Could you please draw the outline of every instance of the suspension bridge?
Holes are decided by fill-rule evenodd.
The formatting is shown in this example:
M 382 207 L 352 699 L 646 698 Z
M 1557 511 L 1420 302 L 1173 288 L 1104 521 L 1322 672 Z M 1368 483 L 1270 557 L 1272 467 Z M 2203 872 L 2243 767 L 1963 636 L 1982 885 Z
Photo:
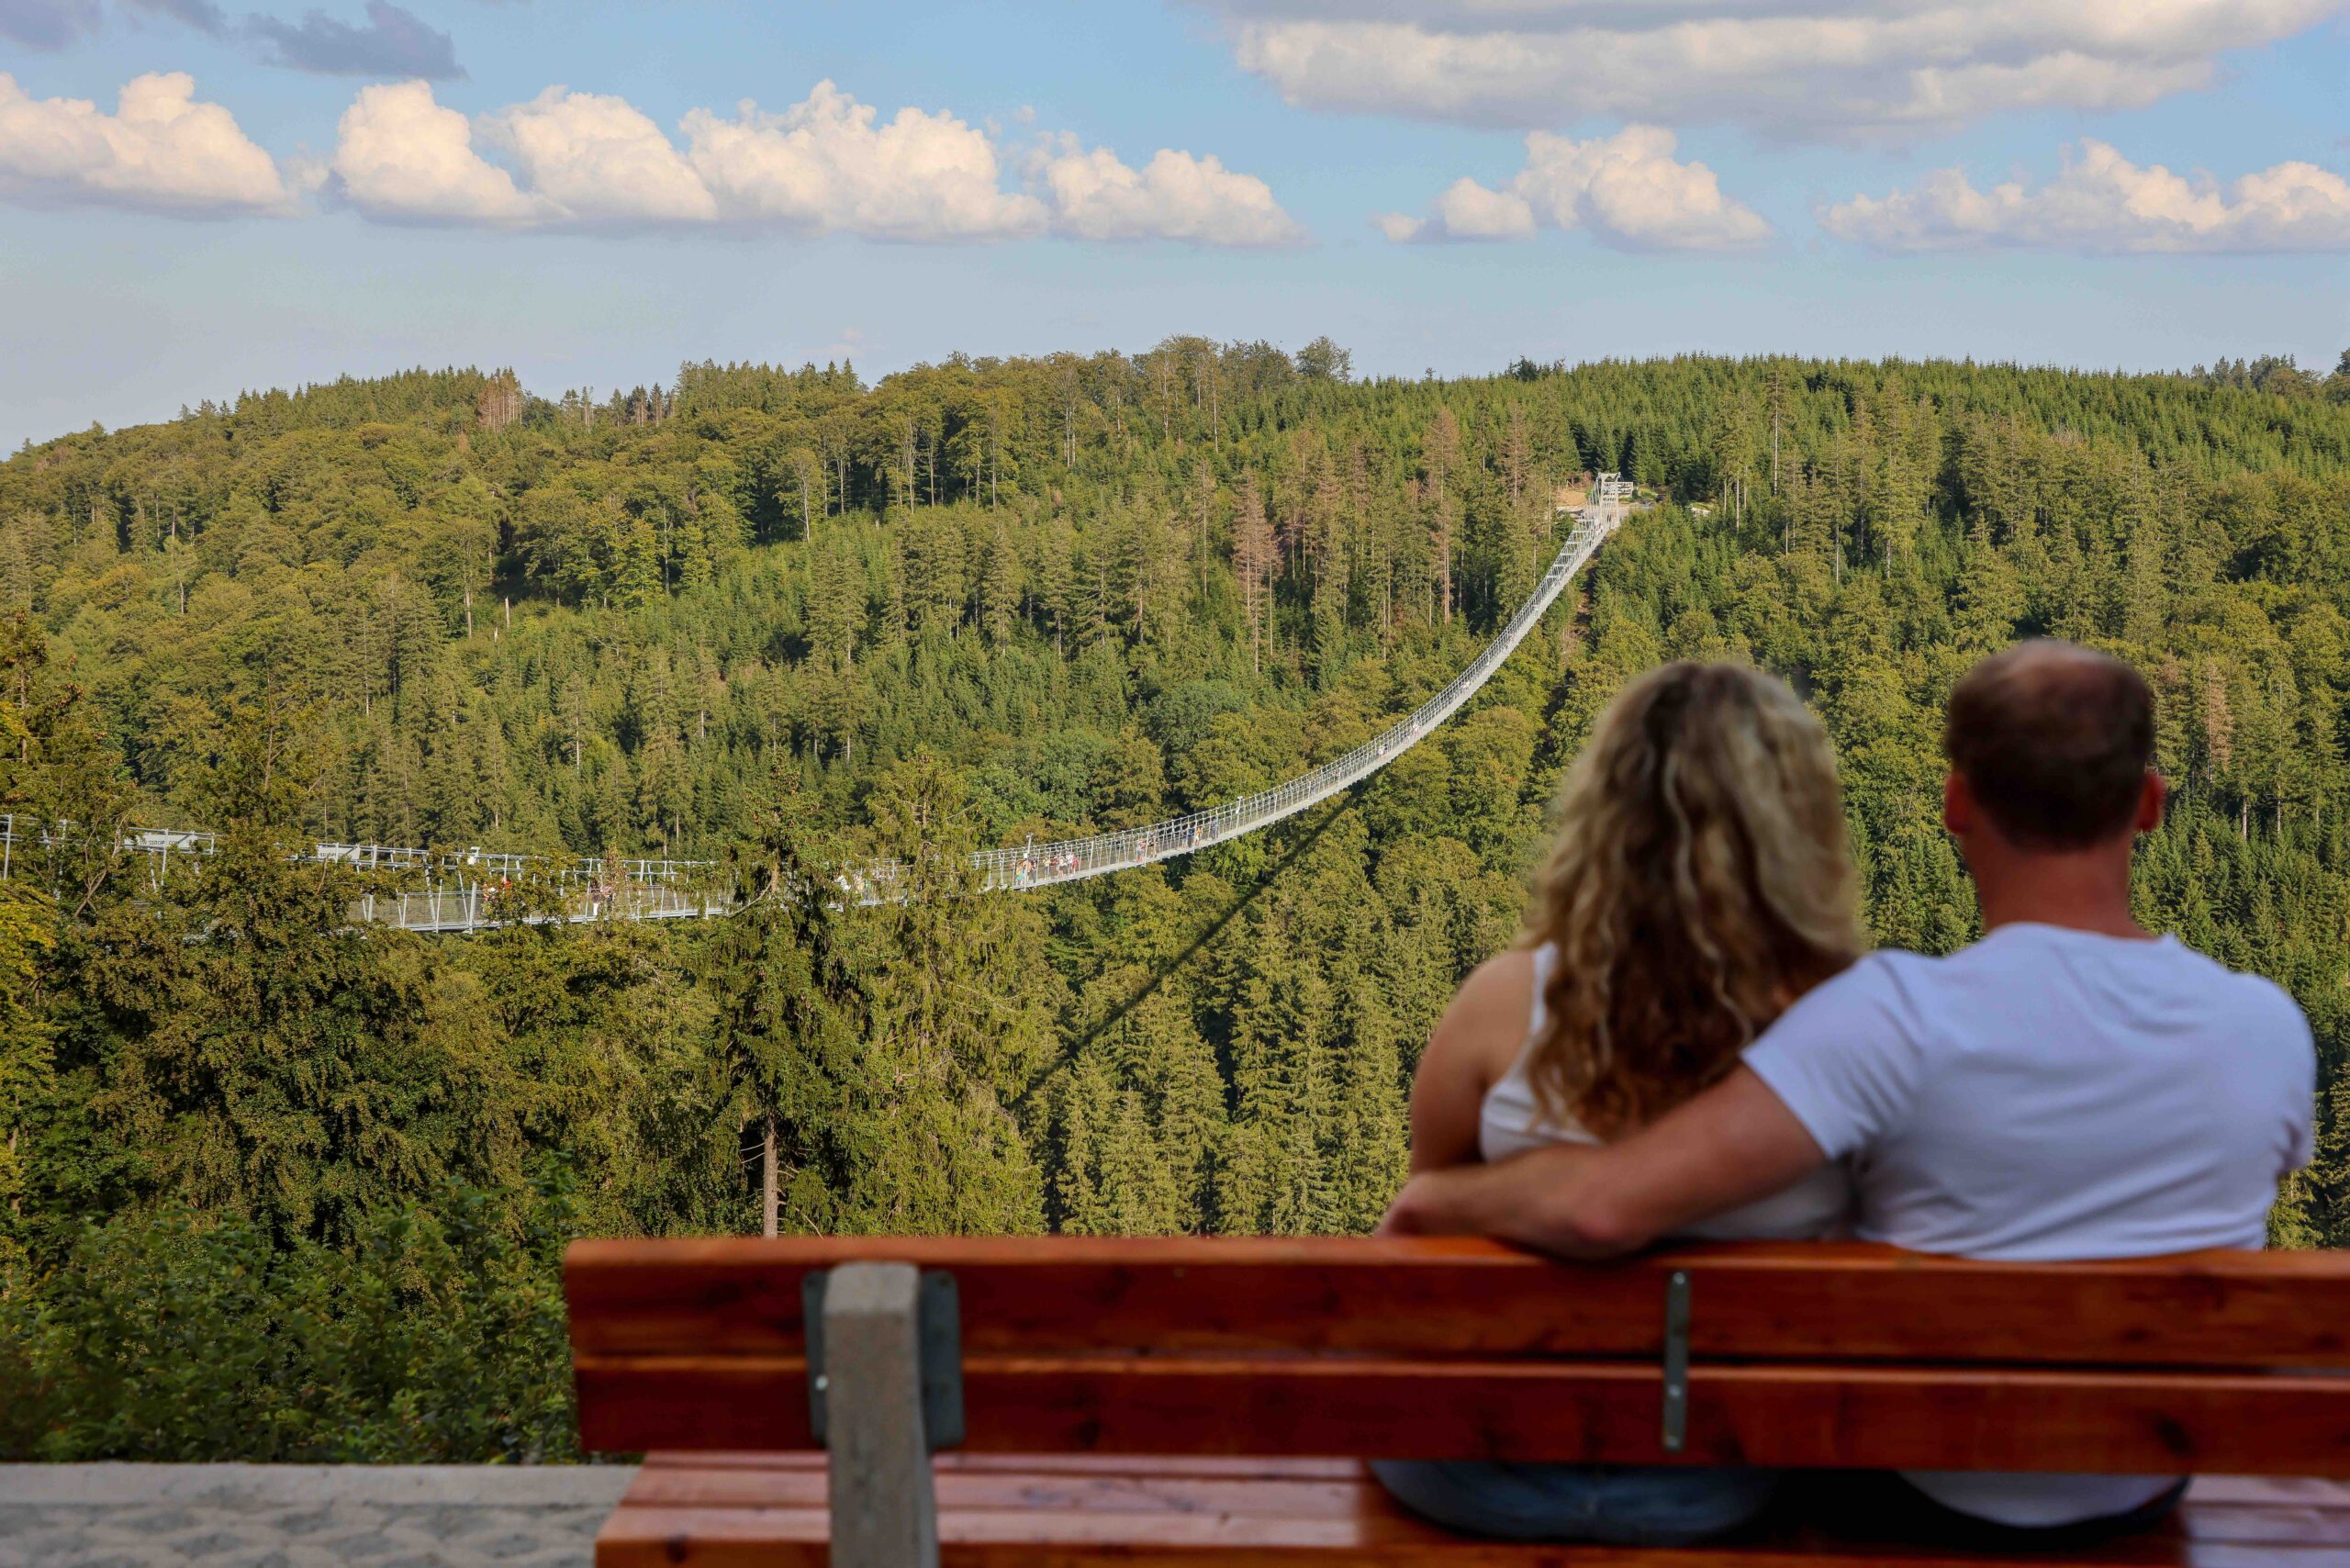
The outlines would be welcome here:
M 1338 757 L 1270 789 L 1218 806 L 1147 825 L 1071 839 L 980 851 L 972 857 L 973 885 L 981 892 L 1026 890 L 1144 866 L 1228 842 L 1308 810 L 1384 768 L 1459 711 L 1506 661 L 1633 507 L 1629 486 L 1613 474 L 1599 476 L 1560 549 L 1525 601 L 1469 665 L 1412 712 Z M 356 917 L 423 933 L 461 932 L 513 921 L 514 889 L 528 882 L 553 892 L 554 912 L 525 913 L 530 922 L 690 918 L 724 914 L 734 906 L 710 861 L 667 858 L 554 857 L 470 850 L 451 851 L 358 844 L 318 843 L 302 858 L 386 874 L 395 885 L 361 896 Z M 145 860 L 151 879 L 159 886 L 174 857 L 206 857 L 218 847 L 213 834 L 198 830 L 140 829 L 124 833 L 118 847 Z M 902 865 L 883 861 L 854 867 L 842 873 L 842 892 L 848 902 L 868 904 L 895 901 L 906 872 Z M 0 812 L 0 876 L 14 875 L 21 860 L 67 830 Z

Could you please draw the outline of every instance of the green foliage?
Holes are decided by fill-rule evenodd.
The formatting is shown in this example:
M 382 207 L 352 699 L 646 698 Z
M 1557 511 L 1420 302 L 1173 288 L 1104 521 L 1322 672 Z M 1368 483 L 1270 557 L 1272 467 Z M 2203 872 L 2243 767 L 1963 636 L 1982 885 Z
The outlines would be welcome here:
M 0 1280 L 0 1441 L 14 1457 L 64 1461 L 94 1454 L 149 1461 L 243 1460 L 281 1462 L 534 1461 L 575 1456 L 564 1312 L 555 1276 L 561 1245 L 573 1223 L 560 1182 L 513 1193 L 442 1193 L 436 1212 L 407 1207 L 374 1215 L 342 1249 L 305 1239 L 285 1248 L 252 1222 L 169 1208 L 89 1224 L 60 1262 L 72 1289 L 40 1289 L 20 1264 Z
M 15 845 L 0 893 L 0 1456 L 531 1459 L 568 1453 L 556 1249 L 568 1234 L 748 1232 L 800 1231 L 1353 1232 L 1371 1224 L 1402 1173 L 1410 1067 L 1460 977 L 1510 937 L 1556 780 L 1622 683 L 1665 657 L 1747 657 L 1789 678 L 1837 743 L 1874 935 L 1931 952 L 1969 940 L 1976 911 L 1937 818 L 1939 711 L 1970 660 L 2021 634 L 2082 638 L 2136 661 L 2162 694 L 2160 748 L 2177 800 L 2138 876 L 2142 918 L 2288 987 L 2310 1013 L 2324 1060 L 2320 1162 L 2277 1208 L 2280 1244 L 2350 1242 L 2350 398 L 2267 361 L 2186 376 L 2086 375 L 1999 365 L 1679 358 L 1442 383 L 1352 380 L 1345 352 L 1175 339 L 1141 354 L 946 361 L 867 386 L 851 368 L 702 364 L 611 399 L 527 398 L 509 374 L 452 370 L 247 397 L 160 427 L 65 437 L 0 463 L 0 809 L 92 829 Z M 1558 507 L 1593 469 L 1624 470 L 1658 495 L 1464 712 L 1342 802 L 1165 866 L 1018 896 L 971 896 L 968 850 L 1139 823 L 1275 783 L 1364 740 L 1456 673 L 1520 599 L 1558 542 Z M 286 858 L 308 840 L 696 856 L 720 863 L 744 910 L 714 922 L 529 924 L 553 890 L 506 890 L 497 928 L 430 941 L 350 920 L 361 874 Z M 124 822 L 215 827 L 219 854 L 130 864 L 105 847 Z M 911 902 L 865 906 L 840 868 L 878 856 L 901 862 Z

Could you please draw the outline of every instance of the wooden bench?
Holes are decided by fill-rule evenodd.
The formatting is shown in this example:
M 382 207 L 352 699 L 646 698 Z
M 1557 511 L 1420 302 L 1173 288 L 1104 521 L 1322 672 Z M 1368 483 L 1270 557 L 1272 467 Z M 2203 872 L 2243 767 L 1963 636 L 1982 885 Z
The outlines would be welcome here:
M 1354 1456 L 2199 1474 L 2176 1520 L 2126 1541 L 2007 1561 L 2350 1568 L 2350 1255 L 2215 1253 L 2140 1261 L 2038 1265 L 1962 1262 L 1860 1246 L 1762 1244 L 1685 1249 L 1595 1268 L 1561 1265 L 1479 1241 L 1392 1239 L 875 1239 L 582 1241 L 565 1264 L 582 1441 L 590 1450 L 655 1450 L 597 1540 L 599 1568 L 784 1564 L 837 1568 L 1250 1562 L 1680 1565 L 1980 1562 L 1959 1550 L 1839 1538 L 1793 1519 L 1731 1544 L 1684 1550 L 1530 1547 L 1463 1540 L 1423 1525 L 1386 1499 Z

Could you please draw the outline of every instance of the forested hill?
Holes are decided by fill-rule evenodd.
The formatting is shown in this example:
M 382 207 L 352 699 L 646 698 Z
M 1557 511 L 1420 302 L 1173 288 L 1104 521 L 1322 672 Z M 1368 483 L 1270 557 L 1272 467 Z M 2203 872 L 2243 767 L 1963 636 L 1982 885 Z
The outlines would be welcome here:
M 1740 655 L 1789 676 L 1836 738 L 1879 939 L 1939 951 L 1972 935 L 1972 899 L 1936 821 L 1940 704 L 1970 659 L 2019 635 L 2047 632 L 2115 648 L 2155 682 L 2177 806 L 2143 860 L 2143 917 L 2293 990 L 2316 1023 L 2329 1086 L 2342 1080 L 2350 959 L 2350 373 L 2318 381 L 2276 361 L 2146 377 L 1990 366 L 1686 358 L 1441 382 L 1350 381 L 1344 353 L 1173 340 L 1147 353 L 930 365 L 866 387 L 849 367 L 699 366 L 610 399 L 532 397 L 508 374 L 454 370 L 242 397 L 166 424 L 30 445 L 0 465 L 7 806 L 78 822 L 218 826 L 229 851 L 156 887 L 83 847 L 0 886 L 0 1454 L 463 1458 L 561 1451 L 567 1441 L 551 1250 L 566 1232 L 756 1228 L 768 1169 L 783 1228 L 1335 1230 L 1371 1224 L 1402 1172 L 1409 1067 L 1452 984 L 1510 935 L 1555 779 L 1613 689 L 1662 657 Z M 440 941 L 347 924 L 347 874 L 287 866 L 281 846 L 312 838 L 710 856 L 744 882 L 873 850 L 937 868 L 957 849 L 1145 822 L 1261 787 L 1345 750 L 1453 674 L 1531 586 L 1583 474 L 1625 470 L 1666 504 L 1634 520 L 1472 708 L 1348 801 L 1189 860 L 1037 894 L 844 912 L 789 900 L 730 922 L 521 929 Z M 2350 1241 L 2350 1172 L 2331 1097 L 2323 1161 L 2277 1216 L 2279 1239 Z
M 673 385 L 590 402 L 528 397 L 506 375 L 426 373 L 242 398 L 161 426 L 64 438 L 0 463 L 0 605 L 29 610 L 73 661 L 157 821 L 200 815 L 190 792 L 221 738 L 269 700 L 302 712 L 319 775 L 309 822 L 320 837 L 397 843 L 706 852 L 729 841 L 778 758 L 796 765 L 844 822 L 877 771 L 921 748 L 975 770 L 985 835 L 1062 826 L 1225 790 L 1244 770 L 1193 755 L 1222 716 L 1231 739 L 1258 734 L 1263 712 L 1344 691 L 1378 708 L 1443 665 L 1442 631 L 1486 631 L 1539 571 L 1556 484 L 1585 470 L 1617 467 L 1672 497 L 1726 502 L 1757 555 L 1787 573 L 1868 566 L 1888 601 L 1967 590 L 1966 552 L 1988 547 L 2015 567 L 2024 599 L 1985 605 L 1985 618 L 2188 654 L 2161 625 L 2206 573 L 2333 591 L 2344 543 L 2322 498 L 2350 461 L 2350 408 L 2300 379 L 2288 396 L 2189 377 L 2080 375 L 1992 367 L 1682 360 L 1457 383 L 1341 384 L 1334 352 L 1308 355 L 1312 375 L 1272 349 L 1176 340 L 1146 355 L 946 364 L 864 387 L 851 369 L 685 365 Z M 1810 649 L 1762 645 L 1762 658 L 1807 670 Z M 1151 800 L 1097 800 L 1097 772 Z M 1788 602 L 1843 607 L 1796 580 Z

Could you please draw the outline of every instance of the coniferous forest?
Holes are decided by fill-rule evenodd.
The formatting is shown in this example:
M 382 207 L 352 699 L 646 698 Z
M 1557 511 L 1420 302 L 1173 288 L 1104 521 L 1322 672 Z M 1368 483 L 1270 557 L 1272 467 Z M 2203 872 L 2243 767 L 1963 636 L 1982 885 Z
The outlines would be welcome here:
M 0 1458 L 530 1460 L 573 1457 L 557 1257 L 576 1234 L 803 1231 L 1347 1232 L 1372 1225 L 1404 1171 L 1407 1083 L 1419 1046 L 1460 977 L 1510 938 L 1558 777 L 1617 685 L 1666 657 L 1743 656 L 1795 682 L 1836 741 L 1877 940 L 1937 952 L 1971 939 L 1972 896 L 1938 822 L 1942 700 L 1972 659 L 2020 635 L 2058 634 L 2118 651 L 2154 683 L 2174 808 L 2140 863 L 2142 918 L 2292 990 L 2322 1052 L 2322 1156 L 2273 1217 L 2279 1245 L 2350 1243 L 2350 365 L 2322 379 L 2275 360 L 2143 376 L 1969 364 L 1706 359 L 1514 368 L 1483 381 L 1357 381 L 1343 350 L 1171 340 L 1145 353 L 945 362 L 865 385 L 852 368 L 702 364 L 613 397 L 532 395 L 509 372 L 421 372 L 201 404 L 170 423 L 28 444 L 0 468 L 0 809 L 74 830 L 15 846 L 0 894 Z M 1470 708 L 1355 793 L 1255 836 L 1167 864 L 1037 892 L 968 896 L 965 851 L 1149 822 L 1271 784 L 1358 744 L 1451 677 L 1534 585 L 1587 473 L 1618 469 L 1653 496 Z M 746 912 L 713 921 L 509 924 L 427 937 L 350 919 L 369 873 L 288 857 L 315 841 L 694 857 Z M 912 900 L 842 908 L 834 867 L 877 854 L 908 863 Z M 219 850 L 158 867 L 109 848 L 124 826 L 210 827 Z M 552 907 L 527 878 L 499 907 Z

